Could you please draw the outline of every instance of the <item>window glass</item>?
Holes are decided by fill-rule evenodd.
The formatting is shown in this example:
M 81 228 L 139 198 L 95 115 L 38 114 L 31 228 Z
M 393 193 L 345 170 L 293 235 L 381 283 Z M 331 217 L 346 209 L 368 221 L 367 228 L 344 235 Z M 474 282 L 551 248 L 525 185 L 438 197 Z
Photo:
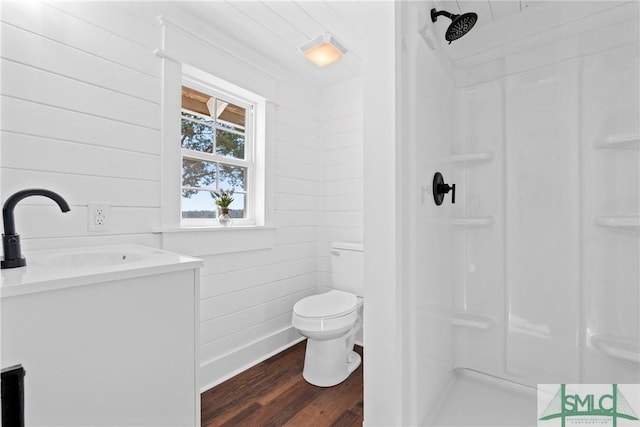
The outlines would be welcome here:
M 245 206 L 246 194 L 238 193 L 234 193 L 233 196 L 234 200 L 229 207 L 231 210 L 229 214 L 231 218 L 241 218 L 245 217 Z
M 245 142 L 245 138 L 243 134 L 228 131 L 218 128 L 216 130 L 216 154 L 239 159 L 245 159 L 245 154 L 244 150 Z
M 198 160 L 183 158 L 183 166 L 182 171 L 183 181 L 182 183 L 183 187 L 205 187 L 215 189 L 216 187 L 216 173 L 217 167 L 216 163 L 209 162 Z
M 246 190 L 246 168 L 236 166 L 220 164 L 220 181 L 219 186 L 224 189 L 237 191 L 238 190 Z
M 233 190 L 234 201 L 230 206 L 232 218 L 247 218 L 247 202 L 251 196 L 247 180 L 254 165 L 247 156 L 248 144 L 247 113 L 253 111 L 253 107 L 242 106 L 237 102 L 232 102 L 228 96 L 217 96 L 214 92 L 206 93 L 183 85 L 182 90 L 181 137 L 182 157 L 182 219 L 209 219 L 217 217 L 217 209 L 215 199 L 209 191 Z
M 198 151 L 212 153 L 215 142 L 215 129 L 213 125 L 213 120 L 202 119 L 201 117 L 183 111 L 181 125 L 181 144 L 182 148 Z
M 229 129 L 239 132 L 243 132 L 245 128 L 246 114 L 246 109 L 229 102 L 222 99 L 217 99 L 216 104 L 216 119 L 220 124 Z
M 217 210 L 214 199 L 209 191 L 201 191 L 193 190 L 187 191 L 183 189 L 182 198 L 182 219 L 212 219 L 217 217 Z

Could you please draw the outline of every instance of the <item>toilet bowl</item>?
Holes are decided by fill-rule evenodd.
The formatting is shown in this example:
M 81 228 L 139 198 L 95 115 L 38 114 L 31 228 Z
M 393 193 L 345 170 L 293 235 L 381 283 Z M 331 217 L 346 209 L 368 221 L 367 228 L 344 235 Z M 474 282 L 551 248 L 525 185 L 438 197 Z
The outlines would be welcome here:
M 347 378 L 361 363 L 361 356 L 353 350 L 355 337 L 362 324 L 361 315 L 362 299 L 351 293 L 336 290 L 332 290 L 326 293 L 306 297 L 296 303 L 293 310 L 292 323 L 300 334 L 307 337 L 307 342 L 303 373 L 303 378 L 308 382 L 316 386 L 327 387 L 339 384 Z
M 353 350 L 356 335 L 362 326 L 362 314 L 364 287 L 363 252 L 363 243 L 343 242 L 335 242 L 331 244 L 332 290 L 324 293 L 303 298 L 294 305 L 292 315 L 292 326 L 296 328 L 301 335 L 307 337 L 307 342 L 303 372 L 304 379 L 313 385 L 327 387 L 338 384 L 346 379 L 361 363 L 361 356 Z

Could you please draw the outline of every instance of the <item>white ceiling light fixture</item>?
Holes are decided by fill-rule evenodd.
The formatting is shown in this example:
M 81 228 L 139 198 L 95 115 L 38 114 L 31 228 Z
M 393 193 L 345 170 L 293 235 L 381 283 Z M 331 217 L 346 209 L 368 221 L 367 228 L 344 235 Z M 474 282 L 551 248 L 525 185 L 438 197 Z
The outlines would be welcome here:
M 304 44 L 298 48 L 308 60 L 312 62 L 319 67 L 323 67 L 332 63 L 342 58 L 348 51 L 331 33 L 327 32 Z

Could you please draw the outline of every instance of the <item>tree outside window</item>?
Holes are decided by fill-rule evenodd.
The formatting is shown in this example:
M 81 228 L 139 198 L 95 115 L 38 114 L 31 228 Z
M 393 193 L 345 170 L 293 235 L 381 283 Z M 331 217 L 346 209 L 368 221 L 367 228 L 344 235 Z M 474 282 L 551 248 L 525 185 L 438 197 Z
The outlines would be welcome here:
M 247 139 L 251 137 L 250 127 L 251 119 L 247 120 L 253 109 L 250 104 L 244 105 L 228 96 L 205 93 L 183 85 L 182 92 L 181 136 L 182 160 L 182 219 L 200 219 L 215 218 L 218 214 L 211 191 L 233 190 L 235 199 L 231 207 L 231 216 L 235 218 L 247 218 L 248 177 L 253 166 L 250 149 L 251 145 Z

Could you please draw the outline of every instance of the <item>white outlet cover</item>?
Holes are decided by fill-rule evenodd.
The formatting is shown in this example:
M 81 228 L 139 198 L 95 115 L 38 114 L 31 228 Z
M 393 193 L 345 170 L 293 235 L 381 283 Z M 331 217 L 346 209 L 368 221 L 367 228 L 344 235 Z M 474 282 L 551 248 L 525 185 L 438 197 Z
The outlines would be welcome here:
M 111 207 L 109 204 L 93 202 L 89 202 L 88 205 L 88 227 L 89 231 L 107 231 L 110 229 Z

